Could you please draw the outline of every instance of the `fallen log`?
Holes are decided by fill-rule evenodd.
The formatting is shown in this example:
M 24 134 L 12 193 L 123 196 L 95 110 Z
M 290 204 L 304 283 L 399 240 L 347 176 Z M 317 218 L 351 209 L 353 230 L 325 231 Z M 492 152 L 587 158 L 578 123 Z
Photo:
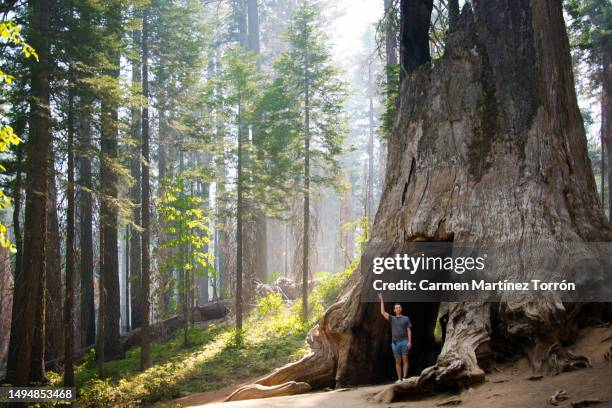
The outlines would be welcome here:
M 229 313 L 229 300 L 223 300 L 219 301 L 206 303 L 202 306 L 197 306 L 192 309 L 193 322 L 203 322 L 215 320 L 223 318 Z M 175 331 L 184 326 L 184 319 L 182 315 L 175 315 L 164 320 L 153 323 L 150 327 L 150 332 L 151 340 L 158 341 L 168 340 L 172 336 Z M 126 351 L 133 346 L 140 345 L 140 327 L 122 335 L 120 340 L 123 350 Z
M 292 381 L 273 386 L 267 386 L 259 384 L 253 384 L 240 388 L 232 393 L 231 395 L 226 398 L 225 402 L 242 400 L 266 398 L 294 395 L 305 393 L 311 390 L 311 386 L 305 382 L 299 382 Z
M 301 283 L 297 284 L 292 280 L 282 277 L 280 277 L 273 282 L 267 283 L 256 282 L 256 292 L 258 298 L 264 297 L 271 293 L 276 293 L 281 295 L 284 300 L 296 300 L 301 294 Z M 315 280 L 310 280 L 308 284 L 309 290 L 310 292 L 319 282 Z
M 222 301 L 210 302 L 202 306 L 197 306 L 192 309 L 192 314 L 194 322 L 210 322 L 225 318 L 229 312 L 229 300 L 220 300 Z M 164 341 L 170 339 L 176 330 L 180 329 L 184 324 L 183 316 L 175 315 L 164 320 L 153 323 L 150 328 L 152 341 Z M 120 340 L 123 351 L 127 351 L 131 347 L 140 345 L 140 328 L 122 334 Z M 63 362 L 63 357 L 45 361 L 45 369 L 48 371 L 60 369 Z M 74 357 L 75 363 L 81 363 L 84 359 L 86 355 L 95 345 L 91 345 L 75 351 Z M 0 379 L 4 376 L 3 372 Z

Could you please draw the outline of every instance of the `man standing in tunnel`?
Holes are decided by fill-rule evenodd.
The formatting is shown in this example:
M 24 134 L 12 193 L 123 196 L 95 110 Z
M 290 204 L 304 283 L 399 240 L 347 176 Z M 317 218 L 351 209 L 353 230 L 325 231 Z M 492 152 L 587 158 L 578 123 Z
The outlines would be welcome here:
M 398 379 L 395 383 L 402 383 L 402 377 L 404 381 L 408 379 L 408 370 L 409 366 L 408 353 L 412 346 L 411 322 L 408 316 L 402 315 L 402 307 L 400 303 L 394 303 L 394 315 L 390 315 L 385 310 L 382 294 L 379 292 L 380 306 L 380 310 L 383 317 L 391 322 L 391 328 L 392 340 L 391 347 L 393 352 Z M 403 377 L 402 374 L 402 367 L 403 369 Z

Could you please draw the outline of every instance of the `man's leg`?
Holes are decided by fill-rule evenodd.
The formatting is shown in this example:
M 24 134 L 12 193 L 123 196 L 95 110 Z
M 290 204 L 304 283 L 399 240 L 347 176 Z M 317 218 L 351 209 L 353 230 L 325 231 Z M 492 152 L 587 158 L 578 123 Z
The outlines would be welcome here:
M 396 370 L 399 381 L 400 380 L 402 379 L 402 370 L 401 366 L 402 362 L 402 357 L 399 356 L 395 358 L 395 360 Z
M 408 378 L 408 374 L 409 364 L 408 355 L 402 355 L 403 367 L 403 378 Z

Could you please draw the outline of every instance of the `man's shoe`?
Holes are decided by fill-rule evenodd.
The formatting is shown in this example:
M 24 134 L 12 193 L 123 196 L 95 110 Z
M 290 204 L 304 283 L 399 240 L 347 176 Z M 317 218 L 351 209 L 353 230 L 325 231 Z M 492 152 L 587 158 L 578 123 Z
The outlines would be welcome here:
M 404 383 L 409 381 L 409 377 L 404 377 L 406 378 L 403 378 L 402 382 L 404 382 Z
M 401 378 L 400 380 L 399 378 L 396 382 L 395 380 L 395 384 L 401 384 L 402 382 Z

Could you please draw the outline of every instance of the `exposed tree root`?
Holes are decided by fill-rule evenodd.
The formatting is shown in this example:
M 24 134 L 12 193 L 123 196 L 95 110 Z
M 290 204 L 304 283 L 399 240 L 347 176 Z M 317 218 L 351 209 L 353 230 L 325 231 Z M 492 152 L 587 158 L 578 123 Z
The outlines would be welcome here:
M 546 360 L 546 367 L 549 374 L 558 374 L 563 372 L 572 371 L 579 369 L 592 367 L 590 359 L 585 356 L 578 356 L 567 350 L 563 349 L 559 343 L 555 343 L 549 348 L 548 357 Z
M 227 397 L 225 401 L 233 401 L 263 398 L 267 398 L 300 394 L 310 391 L 311 389 L 310 384 L 303 382 L 290 381 L 276 386 L 266 386 L 258 384 L 252 384 L 241 388 L 237 390 L 229 396 Z

